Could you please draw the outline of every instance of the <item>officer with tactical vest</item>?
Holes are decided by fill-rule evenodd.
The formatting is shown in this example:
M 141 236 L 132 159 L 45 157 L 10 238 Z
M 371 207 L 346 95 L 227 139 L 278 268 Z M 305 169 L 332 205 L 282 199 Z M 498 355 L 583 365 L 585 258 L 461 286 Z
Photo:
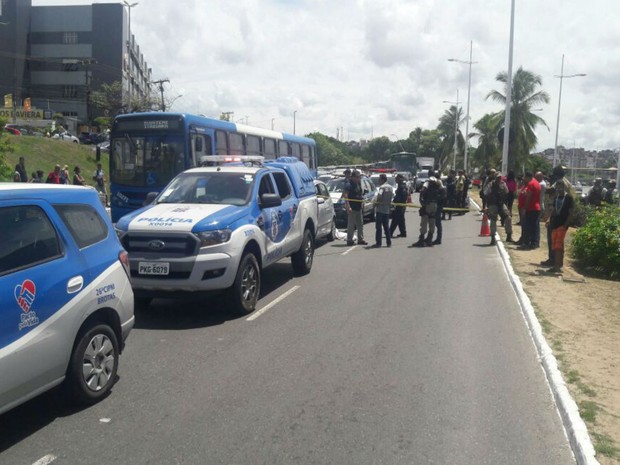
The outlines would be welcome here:
M 437 210 L 437 206 L 443 187 L 441 180 L 431 175 L 424 184 L 420 192 L 420 200 L 421 206 L 419 213 L 421 218 L 420 233 L 419 240 L 415 243 L 411 247 L 432 247 L 433 237 L 435 229 L 435 217 Z M 426 235 L 428 228 L 428 235 Z
M 499 216 L 504 223 L 505 229 L 507 235 L 506 242 L 513 242 L 512 235 L 512 220 L 507 208 L 505 201 L 508 194 L 508 187 L 502 178 L 500 173 L 491 168 L 489 175 L 490 181 L 485 184 L 484 193 L 487 203 L 487 209 L 490 221 L 490 226 L 491 240 L 490 245 L 496 245 L 496 240 L 497 220 Z

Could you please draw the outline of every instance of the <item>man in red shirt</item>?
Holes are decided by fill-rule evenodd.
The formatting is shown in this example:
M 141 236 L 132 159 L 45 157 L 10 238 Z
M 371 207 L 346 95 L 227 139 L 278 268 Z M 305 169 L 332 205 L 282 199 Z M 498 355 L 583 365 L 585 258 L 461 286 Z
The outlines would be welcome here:
M 534 178 L 531 172 L 526 172 L 524 176 L 524 180 L 526 184 L 527 194 L 525 201 L 525 227 L 527 232 L 526 236 L 527 242 L 522 243 L 521 248 L 526 250 L 538 248 L 540 244 L 540 239 L 541 189 L 539 182 Z

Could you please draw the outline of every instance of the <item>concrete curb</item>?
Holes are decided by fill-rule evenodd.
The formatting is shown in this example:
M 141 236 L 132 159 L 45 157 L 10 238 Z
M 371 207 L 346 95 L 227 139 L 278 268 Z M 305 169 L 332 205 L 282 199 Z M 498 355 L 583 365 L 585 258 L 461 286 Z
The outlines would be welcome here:
M 496 235 L 498 249 L 507 274 L 518 300 L 524 318 L 535 346 L 562 422 L 574 456 L 578 465 L 601 465 L 595 457 L 595 451 L 588 433 L 586 425 L 580 416 L 577 404 L 571 396 L 564 380 L 558 367 L 556 359 L 542 332 L 542 328 L 536 316 L 533 306 L 512 266 L 509 254 L 500 238 Z M 471 199 L 469 200 L 480 210 L 476 202 Z

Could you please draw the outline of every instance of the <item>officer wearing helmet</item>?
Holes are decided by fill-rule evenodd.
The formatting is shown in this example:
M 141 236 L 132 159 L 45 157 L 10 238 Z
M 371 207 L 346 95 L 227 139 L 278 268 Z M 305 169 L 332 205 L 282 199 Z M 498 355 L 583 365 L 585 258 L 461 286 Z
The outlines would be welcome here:
M 419 213 L 421 220 L 419 240 L 412 245 L 412 247 L 432 247 L 433 237 L 435 229 L 435 217 L 437 210 L 437 206 L 443 187 L 441 180 L 434 176 L 430 176 L 423 186 L 420 192 L 420 200 L 421 206 Z

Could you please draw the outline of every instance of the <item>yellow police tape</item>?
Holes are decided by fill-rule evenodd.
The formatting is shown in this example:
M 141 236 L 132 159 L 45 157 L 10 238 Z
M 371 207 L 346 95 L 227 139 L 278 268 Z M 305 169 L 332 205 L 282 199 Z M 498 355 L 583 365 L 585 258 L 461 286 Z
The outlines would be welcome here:
M 471 210 L 468 208 L 444 207 L 443 206 L 442 211 L 451 211 L 464 212 L 468 212 Z M 412 203 L 390 203 L 391 206 L 401 206 L 415 208 L 422 208 L 422 205 L 416 205 Z M 363 200 L 355 199 L 341 198 L 344 200 L 350 202 L 366 202 Z M 317 196 L 326 199 L 329 197 L 321 196 Z M 379 203 L 375 203 L 376 206 Z

